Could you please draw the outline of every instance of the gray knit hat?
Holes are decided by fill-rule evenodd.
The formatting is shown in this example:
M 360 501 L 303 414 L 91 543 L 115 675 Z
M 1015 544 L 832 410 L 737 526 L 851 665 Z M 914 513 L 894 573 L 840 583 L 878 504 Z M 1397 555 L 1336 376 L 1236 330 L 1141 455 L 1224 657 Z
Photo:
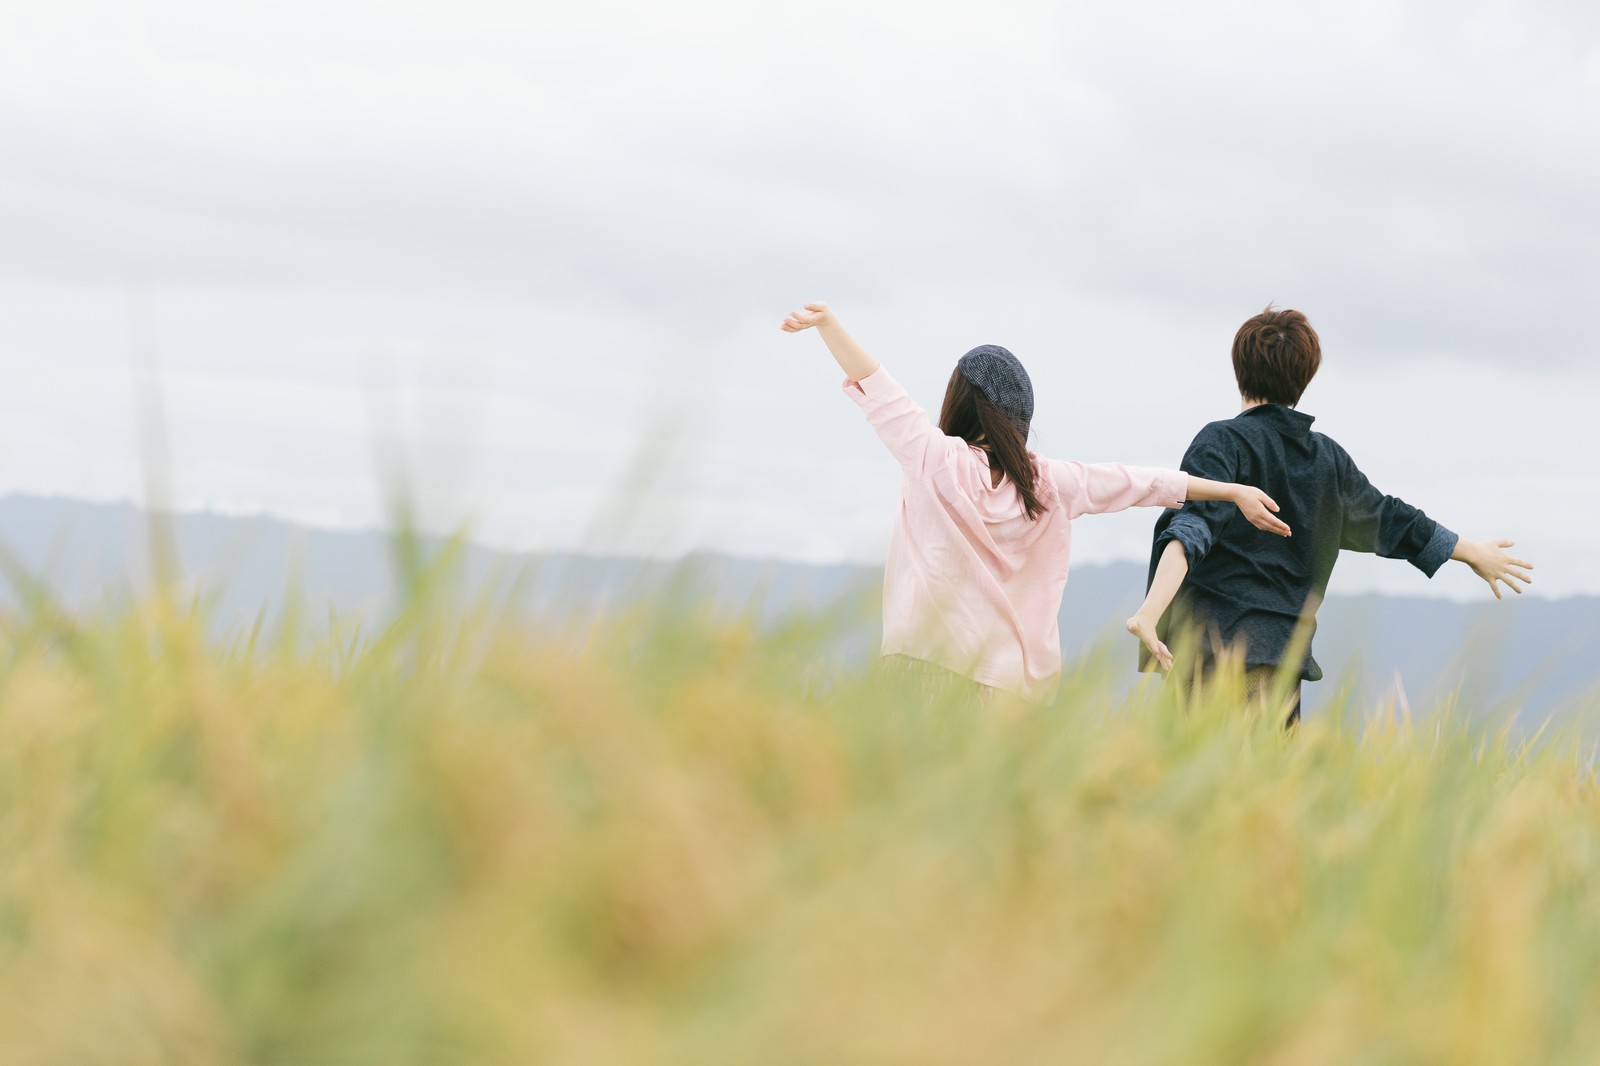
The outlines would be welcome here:
M 1005 348 L 995 345 L 980 345 L 962 356 L 958 362 L 959 372 L 1000 410 L 1007 415 L 1026 433 L 1034 412 L 1034 398 L 1030 378 L 1018 359 Z

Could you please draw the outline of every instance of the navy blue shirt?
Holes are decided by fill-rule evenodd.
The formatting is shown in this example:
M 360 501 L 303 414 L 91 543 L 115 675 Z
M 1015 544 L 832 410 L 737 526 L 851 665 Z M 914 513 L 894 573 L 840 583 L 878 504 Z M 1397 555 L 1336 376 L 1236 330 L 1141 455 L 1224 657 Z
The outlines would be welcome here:
M 1285 658 L 1303 609 L 1314 632 L 1314 619 L 1341 548 L 1409 561 L 1430 578 L 1453 553 L 1459 537 L 1414 507 L 1373 487 L 1338 443 L 1311 428 L 1314 417 L 1281 405 L 1264 404 L 1204 427 L 1191 443 L 1180 468 L 1193 476 L 1257 486 L 1273 498 L 1294 535 L 1285 538 L 1254 528 L 1230 501 L 1190 501 L 1180 509 L 1166 509 L 1156 523 L 1150 571 L 1151 580 L 1168 541 L 1182 542 L 1190 567 L 1185 581 L 1159 628 L 1163 641 L 1174 618 L 1188 618 L 1200 627 L 1201 654 L 1209 659 L 1211 649 L 1243 641 L 1246 667 L 1277 665 Z M 1306 643 L 1300 679 L 1313 682 L 1323 676 Z M 1141 652 L 1141 669 L 1150 669 L 1148 652 Z

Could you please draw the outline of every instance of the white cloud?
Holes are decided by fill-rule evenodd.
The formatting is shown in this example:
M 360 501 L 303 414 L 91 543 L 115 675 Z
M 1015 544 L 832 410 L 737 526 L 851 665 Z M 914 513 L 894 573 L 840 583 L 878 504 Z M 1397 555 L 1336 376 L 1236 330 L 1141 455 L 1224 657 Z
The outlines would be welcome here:
M 1032 367 L 1041 396 L 1038 448 L 1060 454 L 1172 464 L 1195 429 L 1233 403 L 1224 356 L 1234 327 L 1269 299 L 1305 309 L 1323 334 L 1329 365 L 1307 401 L 1353 450 L 1438 516 L 1570 545 L 1596 505 L 1559 487 L 1585 482 L 1597 326 L 1585 309 L 1597 287 L 1600 126 L 1600 14 L 1583 3 L 1103 4 L 814 4 L 794 13 L 735 3 L 523 5 L 466 0 L 443 7 L 289 2 L 266 8 L 168 0 L 129 5 L 64 1 L 17 10 L 0 45 L 0 341 L 21 363 L 0 403 L 0 488 L 137 494 L 124 279 L 147 278 L 167 380 L 181 495 L 366 524 L 380 519 L 368 415 L 373 366 L 399 384 L 396 414 L 440 521 L 471 510 L 494 539 L 558 547 L 591 537 L 590 517 L 637 457 L 659 454 L 664 433 L 682 436 L 658 479 L 650 544 L 707 544 L 751 554 L 870 556 L 881 551 L 894 485 L 815 339 L 780 336 L 775 321 L 794 302 L 826 296 L 929 406 L 960 351 L 985 340 L 1008 344 Z M 1079 534 L 1080 559 L 1139 556 L 1145 519 L 1107 518 Z M 1438 446 L 1410 448 L 1399 427 L 1420 410 Z

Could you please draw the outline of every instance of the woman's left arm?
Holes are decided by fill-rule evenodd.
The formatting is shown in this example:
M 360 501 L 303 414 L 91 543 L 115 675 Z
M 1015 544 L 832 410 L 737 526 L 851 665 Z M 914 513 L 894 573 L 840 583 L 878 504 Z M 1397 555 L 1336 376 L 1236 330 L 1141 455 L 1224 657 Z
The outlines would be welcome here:
M 1276 515 L 1280 508 L 1265 492 L 1252 486 L 1216 481 L 1187 474 L 1187 499 L 1198 501 L 1224 501 L 1234 503 L 1246 519 L 1256 528 L 1285 537 L 1291 536 L 1291 528 Z

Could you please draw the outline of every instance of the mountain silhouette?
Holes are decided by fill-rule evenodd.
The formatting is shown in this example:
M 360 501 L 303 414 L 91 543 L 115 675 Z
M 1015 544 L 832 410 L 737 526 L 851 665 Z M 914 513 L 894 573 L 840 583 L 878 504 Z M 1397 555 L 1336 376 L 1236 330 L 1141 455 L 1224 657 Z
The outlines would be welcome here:
M 1600 711 L 1600 667 L 1592 650 L 1600 636 L 1600 597 L 1521 598 L 1475 603 L 1365 594 L 1329 597 L 1319 614 L 1315 648 L 1328 679 L 1306 687 L 1308 714 L 1340 696 L 1371 706 L 1401 690 L 1416 709 L 1456 698 L 1465 713 L 1530 728 L 1590 707 Z M 670 599 L 773 620 L 802 612 L 826 612 L 838 652 L 844 659 L 866 661 L 876 647 L 880 568 L 860 565 L 818 565 L 707 554 L 667 561 L 563 553 L 519 554 L 463 543 L 457 577 L 465 593 L 496 599 L 535 619 L 553 622 Z M 217 636 L 275 622 L 292 601 L 310 621 L 353 616 L 378 617 L 399 599 L 393 537 L 385 532 L 317 530 L 270 518 L 181 512 L 167 517 L 177 549 L 180 587 L 204 604 Z M 130 504 L 17 495 L 0 498 L 0 537 L 12 580 L 0 586 L 0 605 L 19 603 L 18 572 L 38 578 L 60 604 L 75 611 L 127 602 L 151 590 L 150 514 Z M 1074 566 L 1059 620 L 1067 669 L 1112 670 L 1137 683 L 1135 646 L 1119 626 L 1142 598 L 1146 568 L 1137 563 Z M 443 542 L 433 538 L 423 545 L 437 551 Z

